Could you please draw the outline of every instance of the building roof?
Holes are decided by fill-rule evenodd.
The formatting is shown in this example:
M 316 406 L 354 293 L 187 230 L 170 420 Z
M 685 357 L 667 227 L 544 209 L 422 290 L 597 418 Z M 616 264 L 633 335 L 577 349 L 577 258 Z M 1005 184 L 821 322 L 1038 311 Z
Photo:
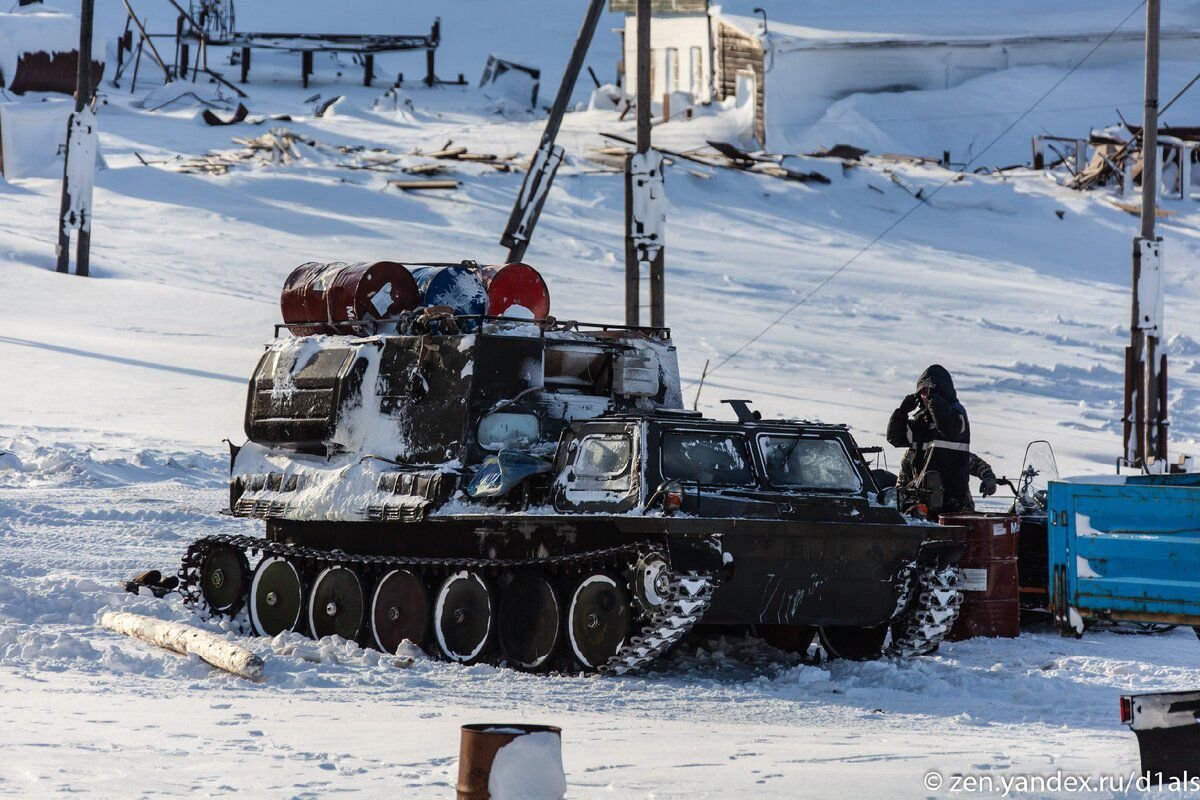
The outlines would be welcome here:
M 988 0 L 910 0 L 904 3 L 880 3 L 876 0 L 806 0 L 804 4 L 766 0 L 727 0 L 713 3 L 710 13 L 719 14 L 723 21 L 753 35 L 762 31 L 762 18 L 752 11 L 758 5 L 766 10 L 770 38 L 779 46 L 800 48 L 894 43 L 977 42 L 1048 37 L 1070 38 L 1106 35 L 1128 16 L 1120 31 L 1126 35 L 1139 35 L 1144 28 L 1144 13 L 1134 12 L 1126 0 L 1009 0 L 999 4 Z M 1189 3 L 1163 7 L 1162 24 L 1164 34 L 1200 32 L 1200 5 Z

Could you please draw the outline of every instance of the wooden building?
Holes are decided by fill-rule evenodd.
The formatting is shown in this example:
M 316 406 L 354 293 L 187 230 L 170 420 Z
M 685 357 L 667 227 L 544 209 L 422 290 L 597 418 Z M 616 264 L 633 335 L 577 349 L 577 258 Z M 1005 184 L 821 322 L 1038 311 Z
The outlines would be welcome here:
M 769 3 L 753 0 L 652 0 L 652 93 L 658 115 L 665 97 L 673 114 L 687 105 L 721 102 L 732 106 L 747 137 L 778 152 L 800 152 L 834 135 L 850 141 L 858 131 L 836 122 L 813 132 L 831 106 L 855 94 L 948 89 L 986 74 L 1019 67 L 1048 66 L 1065 71 L 1086 59 L 1094 67 L 1139 61 L 1143 52 L 1142 30 L 1135 25 L 1113 32 L 1080 0 L 1056 12 L 1052 3 L 1037 14 L 1015 14 L 1003 4 L 976 4 L 970 14 L 915 15 L 874 0 L 839 0 L 838 4 Z M 1200 42 L 1200 31 L 1186 9 L 1177 9 L 1163 18 L 1163 59 L 1192 59 Z M 609 0 L 611 10 L 625 15 L 622 29 L 624 58 L 618 70 L 628 90 L 636 84 L 636 0 Z M 943 0 L 944 10 L 957 8 L 952 0 Z M 767 22 L 756 2 L 766 6 Z

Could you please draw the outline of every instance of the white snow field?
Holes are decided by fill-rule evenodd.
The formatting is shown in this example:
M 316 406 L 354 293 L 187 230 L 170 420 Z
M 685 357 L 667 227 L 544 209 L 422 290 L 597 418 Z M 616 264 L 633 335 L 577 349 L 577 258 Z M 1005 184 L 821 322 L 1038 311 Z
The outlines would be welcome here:
M 570 798 L 947 797 L 953 773 L 1008 779 L 1056 774 L 1127 776 L 1139 766 L 1135 739 L 1116 719 L 1121 692 L 1200 688 L 1200 644 L 1189 629 L 1151 637 L 1092 632 L 1078 642 L 1036 629 L 1017 639 L 945 644 L 935 656 L 908 661 L 805 665 L 751 638 L 690 643 L 647 674 L 631 678 L 533 677 L 487 666 L 463 667 L 421 659 L 405 668 L 392 657 L 332 639 L 245 639 L 267 662 L 267 680 L 254 685 L 97 628 L 100 613 L 117 608 L 207 626 L 177 602 L 123 594 L 119 583 L 146 567 L 172 572 L 190 541 L 215 532 L 260 533 L 262 524 L 220 515 L 227 500 L 225 437 L 240 443 L 246 380 L 279 315 L 279 288 L 291 268 L 306 261 L 502 259 L 498 240 L 523 175 L 460 164 L 457 191 L 404 194 L 385 183 L 394 175 L 339 167 L 347 155 L 306 147 L 301 163 L 241 166 L 220 177 L 174 171 L 181 161 L 281 127 L 326 144 L 389 148 L 410 163 L 451 140 L 479 152 L 530 154 L 545 117 L 501 106 L 472 87 L 361 87 L 359 67 L 319 58 L 311 87 L 299 86 L 297 57 L 255 55 L 247 103 L 253 115 L 290 115 L 291 120 L 208 128 L 193 97 L 147 111 L 177 94 L 144 80 L 153 67 L 144 60 L 137 93 L 105 83 L 99 120 L 105 168 L 97 171 L 91 280 L 53 272 L 60 171 L 0 183 L 0 777 L 0 796 L 184 797 L 453 796 L 459 725 L 478 721 L 559 723 Z M 829 175 L 828 186 L 677 164 L 668 171 L 668 311 L 690 404 L 706 360 L 711 366 L 698 407 L 722 416 L 724 397 L 750 397 L 763 412 L 849 423 L 862 445 L 881 444 L 887 416 L 929 363 L 952 371 L 973 421 L 975 449 L 1004 474 L 1017 472 L 1027 440 L 1050 439 L 1064 473 L 1109 473 L 1119 452 L 1123 353 L 1128 336 L 1130 251 L 1137 224 L 1108 190 L 1081 195 L 1034 171 L 953 177 L 938 167 L 789 159 L 788 165 Z M 1140 115 L 1140 63 L 1079 68 L 1023 120 L 1018 115 L 1065 75 L 1061 68 L 1029 67 L 985 75 L 949 90 L 853 95 L 834 104 L 809 140 L 978 159 L 971 169 L 1026 160 L 1032 134 L 1080 135 Z M 584 157 L 606 132 L 632 135 L 614 110 L 569 113 L 561 140 L 568 152 L 526 259 L 545 274 L 559 319 L 622 321 L 622 178 Z M 525 2 L 521 19 L 505 3 L 457 0 L 439 4 L 445 41 L 438 72 L 477 80 L 489 50 L 546 68 L 541 96 L 551 98 L 584 7 L 555 0 Z M 1164 201 L 1173 452 L 1200 450 L 1200 209 L 1194 201 Z M 813 27 L 946 35 L 947 10 L 987 5 L 924 1 L 862 29 L 866 2 L 820 3 Z M 289 18 L 298 25 L 424 32 L 435 11 L 364 1 L 354 14 L 328 16 L 334 4 L 305 0 Z M 714 108 L 655 128 L 656 141 L 679 149 L 734 132 L 733 110 Z M 1117 25 L 1135 2 L 1064 3 L 1100 31 Z M 617 16 L 605 16 L 590 61 L 602 79 L 614 73 Z M 1162 97 L 1170 97 L 1200 70 L 1200 60 L 1163 64 Z M 118 3 L 100 3 L 97 42 L 113 40 L 125 21 Z M 380 75 L 422 75 L 420 55 L 379 58 Z M 1164 121 L 1185 126 L 1200 120 L 1200 94 L 1184 95 Z M 796 304 L 917 203 L 921 206 L 802 305 Z M 175 24 L 164 3 L 134 1 L 160 30 Z M 1191 2 L 1172 11 L 1171 24 L 1187 25 L 1199 9 Z M 317 119 L 313 96 L 346 98 Z M 182 88 L 213 101 L 215 87 L 201 81 Z M 1009 796 L 1056 795 L 1031 787 Z M 985 35 L 977 20 L 959 32 Z M 982 149 L 1016 120 L 993 150 Z

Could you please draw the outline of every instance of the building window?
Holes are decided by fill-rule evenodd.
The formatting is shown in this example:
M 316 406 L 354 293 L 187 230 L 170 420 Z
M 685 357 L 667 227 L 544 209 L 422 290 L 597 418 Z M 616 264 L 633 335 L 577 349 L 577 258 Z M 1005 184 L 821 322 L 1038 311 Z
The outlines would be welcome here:
M 689 89 L 693 97 L 693 101 L 699 101 L 703 92 L 705 83 L 704 79 L 703 62 L 703 51 L 701 47 L 690 47 L 690 82 Z

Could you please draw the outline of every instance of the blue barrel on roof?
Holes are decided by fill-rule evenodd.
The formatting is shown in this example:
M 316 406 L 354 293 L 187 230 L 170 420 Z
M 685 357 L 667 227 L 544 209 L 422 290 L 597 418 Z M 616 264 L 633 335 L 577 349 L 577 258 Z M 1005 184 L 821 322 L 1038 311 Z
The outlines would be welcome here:
M 459 316 L 475 316 L 485 314 L 488 306 L 488 295 L 483 280 L 476 270 L 463 266 L 447 266 L 443 267 L 416 267 L 411 270 L 421 297 L 421 306 L 449 306 Z

